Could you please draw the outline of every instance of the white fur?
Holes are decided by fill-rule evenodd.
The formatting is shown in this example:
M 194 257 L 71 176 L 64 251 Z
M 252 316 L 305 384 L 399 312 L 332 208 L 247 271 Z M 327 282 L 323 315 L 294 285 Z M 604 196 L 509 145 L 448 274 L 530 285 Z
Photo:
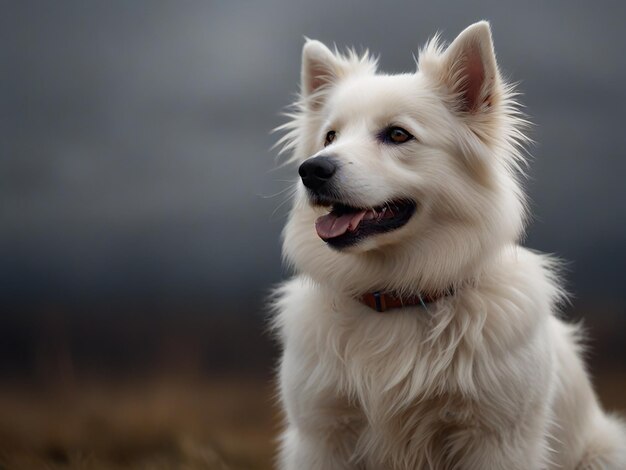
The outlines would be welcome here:
M 300 183 L 284 234 L 284 255 L 298 274 L 277 291 L 275 325 L 284 350 L 280 371 L 280 396 L 286 416 L 278 467 L 287 470 L 322 469 L 626 469 L 626 432 L 621 422 L 606 415 L 599 406 L 581 360 L 577 329 L 559 320 L 557 306 L 563 296 L 552 259 L 518 246 L 525 222 L 525 199 L 519 183 L 525 122 L 517 110 L 512 87 L 503 82 L 498 72 L 488 22 L 479 22 L 464 30 L 446 50 L 434 39 L 420 53 L 416 74 L 377 75 L 375 62 L 367 55 L 333 53 L 318 41 L 308 41 L 303 49 L 302 94 L 281 141 L 294 163 L 319 155 L 332 154 L 340 160 L 341 196 L 351 205 L 368 208 L 396 198 L 410 198 L 419 204 L 410 222 L 396 231 L 372 237 L 342 252 L 329 248 L 315 233 L 314 220 L 328 210 L 311 206 Z M 408 294 L 442 291 L 455 286 L 455 294 L 424 307 L 407 307 L 380 315 L 353 298 L 376 289 Z M 383 145 L 372 136 L 387 125 L 401 125 L 417 138 L 401 146 Z M 324 149 L 324 136 L 329 129 L 337 130 L 337 139 Z

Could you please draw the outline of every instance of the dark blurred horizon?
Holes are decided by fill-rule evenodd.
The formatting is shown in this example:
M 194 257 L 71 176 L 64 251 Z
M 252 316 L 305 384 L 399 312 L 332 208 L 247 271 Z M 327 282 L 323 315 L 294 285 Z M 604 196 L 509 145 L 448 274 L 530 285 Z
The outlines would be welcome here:
M 468 24 L 483 18 L 491 21 L 499 64 L 506 77 L 518 82 L 526 112 L 535 124 L 528 190 L 534 214 L 524 244 L 567 260 L 566 281 L 574 301 L 567 313 L 592 325 L 625 325 L 626 299 L 624 268 L 626 264 L 626 142 L 623 131 L 626 71 L 622 25 L 626 7 L 620 3 L 586 4 L 561 1 L 512 4 L 490 1 L 448 7 L 432 2 L 338 3 L 324 2 L 146 2 L 14 2 L 5 5 L 0 21 L 0 201 L 0 293 L 5 360 L 23 366 L 24 351 L 39 340 L 34 331 L 51 321 L 85 348 L 104 348 L 127 328 L 162 336 L 181 320 L 190 332 L 209 327 L 207 342 L 222 336 L 224 321 L 247 326 L 262 338 L 264 300 L 271 287 L 287 274 L 280 266 L 280 233 L 288 207 L 280 194 L 296 176 L 293 168 L 275 169 L 272 129 L 284 121 L 280 114 L 298 90 L 300 52 L 304 36 L 343 46 L 367 47 L 381 58 L 381 70 L 394 73 L 414 69 L 412 55 L 438 30 L 448 42 Z M 605 333 L 618 342 L 626 339 L 626 331 L 608 328 Z M 244 350 L 239 359 L 245 363 L 257 354 Z

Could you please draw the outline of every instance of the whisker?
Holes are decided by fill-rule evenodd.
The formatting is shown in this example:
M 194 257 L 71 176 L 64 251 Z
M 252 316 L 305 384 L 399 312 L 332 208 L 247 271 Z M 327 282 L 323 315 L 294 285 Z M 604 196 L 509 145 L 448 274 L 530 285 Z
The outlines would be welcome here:
M 294 184 L 292 184 L 275 193 L 270 195 L 257 194 L 257 196 L 264 199 L 268 199 L 276 197 L 281 195 L 290 190 L 294 190 Z
M 270 216 L 270 220 L 274 220 L 274 216 L 275 217 L 278 210 L 283 207 L 289 202 L 292 200 L 296 193 L 297 187 L 295 184 L 292 188 L 292 192 L 273 210 Z M 288 214 L 284 214 L 285 217 Z

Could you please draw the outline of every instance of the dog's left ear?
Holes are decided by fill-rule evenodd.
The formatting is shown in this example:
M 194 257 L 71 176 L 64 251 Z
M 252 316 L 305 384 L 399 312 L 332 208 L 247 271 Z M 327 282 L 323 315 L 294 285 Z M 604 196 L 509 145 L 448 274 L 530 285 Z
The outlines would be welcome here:
M 492 39 L 490 24 L 486 21 L 480 21 L 470 26 L 460 33 L 444 53 L 439 71 L 439 78 L 456 99 L 457 109 L 464 112 L 475 113 L 487 107 L 492 105 L 497 93 L 500 81 Z

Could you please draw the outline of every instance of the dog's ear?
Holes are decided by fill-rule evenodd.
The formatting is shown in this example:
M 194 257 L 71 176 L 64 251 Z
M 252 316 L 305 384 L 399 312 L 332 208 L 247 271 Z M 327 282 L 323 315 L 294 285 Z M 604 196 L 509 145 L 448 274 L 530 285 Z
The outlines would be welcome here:
M 301 91 L 303 97 L 308 100 L 308 105 L 314 108 L 320 105 L 319 100 L 315 99 L 309 99 L 322 89 L 331 85 L 339 79 L 344 73 L 344 65 L 342 59 L 338 57 L 322 43 L 320 41 L 307 39 L 302 52 Z
M 439 77 L 457 99 L 457 109 L 465 112 L 474 113 L 480 111 L 485 106 L 492 106 L 500 81 L 493 45 L 490 24 L 486 21 L 480 21 L 470 26 L 460 33 L 443 54 Z

